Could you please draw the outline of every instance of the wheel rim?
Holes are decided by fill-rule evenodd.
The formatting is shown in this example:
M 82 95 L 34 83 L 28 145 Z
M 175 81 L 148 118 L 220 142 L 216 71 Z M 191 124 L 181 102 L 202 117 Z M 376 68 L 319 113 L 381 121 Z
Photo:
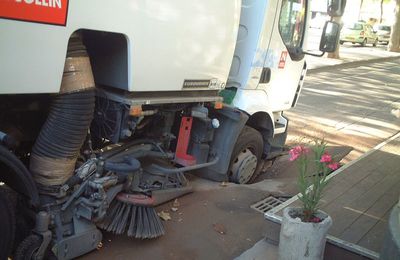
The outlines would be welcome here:
M 231 170 L 232 168 L 232 175 L 237 182 L 241 184 L 247 183 L 251 178 L 256 170 L 257 164 L 257 157 L 252 153 L 250 149 L 247 148 L 240 152 L 238 156 L 234 161 Z

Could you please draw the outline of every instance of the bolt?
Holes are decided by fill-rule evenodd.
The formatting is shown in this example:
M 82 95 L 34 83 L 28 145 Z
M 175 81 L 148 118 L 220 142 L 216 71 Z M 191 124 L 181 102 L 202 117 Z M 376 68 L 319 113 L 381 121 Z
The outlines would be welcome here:
M 214 118 L 215 119 L 212 119 L 211 123 L 213 128 L 216 129 L 218 129 L 220 125 L 220 123 L 218 119 Z

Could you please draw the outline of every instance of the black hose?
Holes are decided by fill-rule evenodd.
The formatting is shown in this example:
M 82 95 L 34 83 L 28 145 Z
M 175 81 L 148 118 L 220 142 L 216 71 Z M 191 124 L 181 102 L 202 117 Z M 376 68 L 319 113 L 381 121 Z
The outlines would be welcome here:
M 17 192 L 26 196 L 30 199 L 29 203 L 34 206 L 38 206 L 40 203 L 39 198 L 39 194 L 33 179 L 32 178 L 31 174 L 22 162 L 10 151 L 4 146 L 0 145 L 0 163 L 8 167 L 12 172 L 12 174 L 4 174 L 2 181 L 9 185 L 12 188 L 17 191 Z
M 59 159 L 68 158 L 75 158 L 78 154 L 87 134 L 87 131 L 93 117 L 95 100 L 95 93 L 94 89 L 85 91 L 60 95 L 56 97 L 53 103 L 48 117 L 34 145 L 32 153 L 39 156 Z
M 30 169 L 41 193 L 51 194 L 56 192 L 51 187 L 64 184 L 73 174 L 76 161 L 93 117 L 95 102 L 95 92 L 93 87 L 92 89 L 63 94 L 56 96 L 51 106 L 48 117 L 39 134 L 33 147 L 30 160 Z
M 95 103 L 95 85 L 89 59 L 85 47 L 82 43 L 78 34 L 73 34 L 69 41 L 63 76 L 60 88 L 60 94 L 54 97 L 47 119 L 40 132 L 32 149 L 30 160 L 30 169 L 39 188 L 41 193 L 54 193 L 57 186 L 62 185 L 73 175 L 77 158 L 88 131 L 90 125 L 93 118 Z
M 168 154 L 162 149 L 160 145 L 159 145 L 153 140 L 143 138 L 145 139 L 137 139 L 132 141 L 128 143 L 126 143 L 118 147 L 112 148 L 111 150 L 103 152 L 101 155 L 102 159 L 109 159 L 115 156 L 119 156 L 120 154 L 121 153 L 128 149 L 133 147 L 137 145 L 144 144 L 150 144 L 154 146 L 156 148 L 163 154 L 164 154 L 166 158 L 168 158 Z
M 125 157 L 123 161 L 118 162 L 106 161 L 104 167 L 106 170 L 115 172 L 120 173 L 118 172 L 127 173 L 131 173 L 136 171 L 140 169 L 141 165 L 139 161 L 135 158 L 131 157 Z

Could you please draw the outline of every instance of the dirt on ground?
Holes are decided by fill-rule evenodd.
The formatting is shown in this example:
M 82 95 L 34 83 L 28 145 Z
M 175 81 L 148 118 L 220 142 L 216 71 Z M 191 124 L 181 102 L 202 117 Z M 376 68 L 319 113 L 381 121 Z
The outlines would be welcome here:
M 89 254 L 81 259 L 202 259 L 232 259 L 251 247 L 265 235 L 266 229 L 264 215 L 249 207 L 253 204 L 268 196 L 268 192 L 242 187 L 232 184 L 211 190 L 199 190 L 178 199 L 179 205 L 176 211 L 171 210 L 173 201 L 156 209 L 159 212 L 163 211 L 169 213 L 171 220 L 165 221 L 166 235 L 155 240 L 143 240 L 131 239 L 124 236 L 115 236 L 109 233 L 104 233 L 103 246 L 98 251 Z

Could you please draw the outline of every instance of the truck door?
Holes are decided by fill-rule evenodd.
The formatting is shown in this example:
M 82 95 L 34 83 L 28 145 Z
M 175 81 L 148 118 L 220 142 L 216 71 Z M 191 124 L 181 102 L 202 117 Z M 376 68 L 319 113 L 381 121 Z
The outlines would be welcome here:
M 257 89 L 260 78 L 262 72 L 266 54 L 269 46 L 276 16 L 276 11 L 280 0 L 243 0 L 242 4 L 240 22 L 238 33 L 237 42 L 227 85 L 227 87 L 233 87 L 251 90 Z
M 275 20 L 270 43 L 265 58 L 263 72 L 260 82 L 257 89 L 264 89 L 267 93 L 272 111 L 280 111 L 289 109 L 292 105 L 298 91 L 301 86 L 303 77 L 306 69 L 304 55 L 301 50 L 305 41 L 307 5 L 307 0 L 282 0 L 278 2 L 277 15 Z

